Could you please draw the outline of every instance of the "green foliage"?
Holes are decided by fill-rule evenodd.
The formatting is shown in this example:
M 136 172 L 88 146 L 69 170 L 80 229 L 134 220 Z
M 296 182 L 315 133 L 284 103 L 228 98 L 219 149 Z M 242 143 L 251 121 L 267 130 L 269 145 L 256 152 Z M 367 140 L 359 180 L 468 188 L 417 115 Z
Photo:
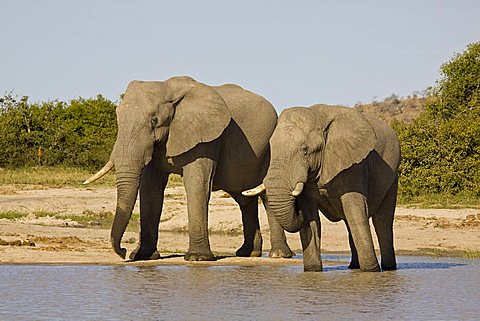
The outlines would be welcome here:
M 426 103 L 426 109 L 435 116 L 439 117 L 445 120 L 455 116 L 460 113 L 467 112 L 480 106 L 480 42 L 469 44 L 465 51 L 456 55 L 449 61 L 441 66 L 441 72 L 442 78 L 437 81 L 437 86 L 431 89 L 431 94 L 432 98 Z
M 59 101 L 53 101 L 38 103 L 29 103 L 27 95 L 18 99 L 11 94 L 7 94 L 0 99 L 0 167 L 17 167 L 39 165 L 56 165 L 77 166 L 85 168 L 97 168 L 102 166 L 108 159 L 115 140 L 116 130 L 115 104 L 99 95 L 95 98 L 85 99 L 81 98 L 75 99 L 67 103 Z
M 425 111 L 410 124 L 396 122 L 392 123 L 401 141 L 403 159 L 400 169 L 400 193 L 404 198 L 413 197 L 424 194 L 443 193 L 454 195 L 461 194 L 468 194 L 476 197 L 480 197 L 480 46 L 480 42 L 468 46 L 465 52 L 456 55 L 448 62 L 441 67 L 442 78 L 437 82 L 437 86 L 431 89 L 425 104 Z

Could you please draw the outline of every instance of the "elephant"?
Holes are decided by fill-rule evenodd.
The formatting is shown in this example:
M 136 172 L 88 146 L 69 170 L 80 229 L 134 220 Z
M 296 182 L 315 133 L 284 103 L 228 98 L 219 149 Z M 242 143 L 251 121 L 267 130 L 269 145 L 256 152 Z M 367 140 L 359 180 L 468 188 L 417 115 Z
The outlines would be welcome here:
M 263 184 L 252 190 L 244 191 L 244 195 L 253 195 L 266 190 L 268 206 L 271 212 L 283 228 L 289 232 L 299 231 L 304 255 L 304 271 L 322 271 L 322 264 L 320 254 L 320 224 L 319 209 L 329 221 L 344 221 L 348 230 L 351 255 L 350 268 L 365 271 L 380 271 L 376 256 L 369 223 L 371 216 L 379 243 L 381 255 L 381 266 L 383 270 L 396 270 L 396 261 L 393 241 L 393 224 L 397 193 L 398 179 L 398 169 L 401 157 L 398 138 L 389 125 L 380 120 L 347 107 L 318 104 L 308 107 L 293 107 L 284 110 L 279 117 L 277 126 L 270 140 L 271 152 L 271 159 L 269 168 Z
M 127 250 L 121 247 L 121 240 L 129 222 L 138 192 L 140 196 L 140 223 L 139 244 L 129 257 L 133 260 L 160 259 L 157 249 L 158 233 L 165 191 L 169 173 L 182 174 L 187 197 L 189 248 L 184 258 L 188 261 L 199 261 L 216 260 L 210 248 L 208 232 L 208 204 L 212 190 L 225 190 L 239 204 L 242 215 L 244 243 L 236 252 L 236 256 L 260 256 L 262 252 L 262 237 L 260 231 L 258 215 L 258 197 L 244 197 L 240 191 L 259 185 L 265 176 L 270 158 L 269 139 L 276 125 L 277 114 L 273 106 L 264 98 L 237 85 L 229 84 L 218 86 L 209 86 L 186 76 L 180 76 L 161 81 L 133 81 L 128 84 L 124 97 L 116 109 L 118 128 L 117 137 L 109 160 L 104 167 L 84 183 L 89 183 L 99 178 L 114 167 L 116 172 L 117 202 L 111 233 L 111 243 L 116 254 L 125 259 Z M 268 215 L 271 235 L 271 256 L 291 257 L 293 253 L 286 242 L 284 231 L 272 217 Z

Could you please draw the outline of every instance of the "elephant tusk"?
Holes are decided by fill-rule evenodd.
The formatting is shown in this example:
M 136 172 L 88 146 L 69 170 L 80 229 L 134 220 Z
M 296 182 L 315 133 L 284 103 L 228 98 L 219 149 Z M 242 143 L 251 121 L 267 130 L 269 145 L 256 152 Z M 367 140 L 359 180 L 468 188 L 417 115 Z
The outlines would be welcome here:
M 84 185 L 91 183 L 97 180 L 102 177 L 111 170 L 114 166 L 113 162 L 110 159 L 103 168 L 99 170 L 96 174 L 93 175 L 88 179 L 83 182 Z
M 296 185 L 295 189 L 292 191 L 292 195 L 295 197 L 299 196 L 302 192 L 304 187 L 304 183 L 302 182 L 298 182 Z
M 266 189 L 264 184 L 263 183 L 258 186 L 252 189 L 247 190 L 242 192 L 242 195 L 247 196 L 255 196 L 265 191 Z

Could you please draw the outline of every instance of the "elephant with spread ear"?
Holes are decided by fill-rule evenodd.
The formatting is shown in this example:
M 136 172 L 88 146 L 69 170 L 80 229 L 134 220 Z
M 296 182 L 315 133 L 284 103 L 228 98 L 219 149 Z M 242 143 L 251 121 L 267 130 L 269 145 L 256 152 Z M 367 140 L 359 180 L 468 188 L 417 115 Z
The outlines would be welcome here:
M 318 209 L 331 221 L 344 220 L 349 234 L 349 242 L 352 254 L 350 268 L 359 268 L 364 271 L 380 271 L 376 256 L 369 223 L 371 216 L 378 239 L 381 253 L 381 265 L 384 270 L 396 269 L 396 263 L 393 240 L 393 224 L 398 182 L 398 168 L 400 161 L 400 146 L 395 133 L 386 123 L 347 107 L 320 105 L 314 105 L 310 107 L 295 107 L 284 110 L 279 117 L 277 126 L 270 140 L 271 150 L 271 162 L 263 184 L 255 189 L 244 192 L 244 195 L 253 195 L 266 189 L 268 206 L 271 212 L 283 228 L 291 233 L 299 230 L 304 254 L 304 270 L 309 271 L 320 271 L 322 267 L 320 255 L 320 223 Z
M 208 234 L 208 204 L 212 190 L 223 190 L 229 193 L 240 206 L 243 221 L 244 243 L 235 254 L 239 256 L 261 256 L 262 244 L 258 215 L 258 197 L 242 196 L 241 191 L 259 185 L 266 174 L 270 158 L 269 139 L 276 125 L 277 115 L 272 105 L 264 98 L 236 85 L 208 86 L 189 77 L 174 77 L 164 81 L 131 81 L 121 102 L 116 110 L 118 127 L 117 137 L 109 162 L 85 183 L 93 182 L 115 166 L 117 181 L 117 202 L 114 220 L 111 231 L 111 241 L 115 253 L 125 259 L 127 249 L 121 248 L 121 240 L 129 221 L 139 191 L 140 196 L 140 238 L 138 247 L 129 257 L 134 260 L 160 258 L 157 249 L 158 231 L 165 189 L 170 173 L 182 174 L 187 197 L 189 249 L 185 256 L 185 260 L 213 260 Z M 292 253 L 286 242 L 284 231 L 276 221 L 269 216 L 271 239 L 271 256 L 291 257 Z

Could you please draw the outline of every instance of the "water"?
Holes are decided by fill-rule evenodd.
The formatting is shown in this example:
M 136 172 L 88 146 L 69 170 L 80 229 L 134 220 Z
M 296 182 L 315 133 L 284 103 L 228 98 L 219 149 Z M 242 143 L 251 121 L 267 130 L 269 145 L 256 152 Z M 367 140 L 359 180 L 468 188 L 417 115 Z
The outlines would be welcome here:
M 332 320 L 344 319 L 367 320 L 480 320 L 480 260 L 436 259 L 421 257 L 400 257 L 397 271 L 377 273 L 364 273 L 347 270 L 344 263 L 326 267 L 323 273 L 304 273 L 302 267 L 296 266 L 275 267 L 173 266 L 159 266 L 137 267 L 133 266 L 31 265 L 0 265 L 0 320 L 225 320 Z

